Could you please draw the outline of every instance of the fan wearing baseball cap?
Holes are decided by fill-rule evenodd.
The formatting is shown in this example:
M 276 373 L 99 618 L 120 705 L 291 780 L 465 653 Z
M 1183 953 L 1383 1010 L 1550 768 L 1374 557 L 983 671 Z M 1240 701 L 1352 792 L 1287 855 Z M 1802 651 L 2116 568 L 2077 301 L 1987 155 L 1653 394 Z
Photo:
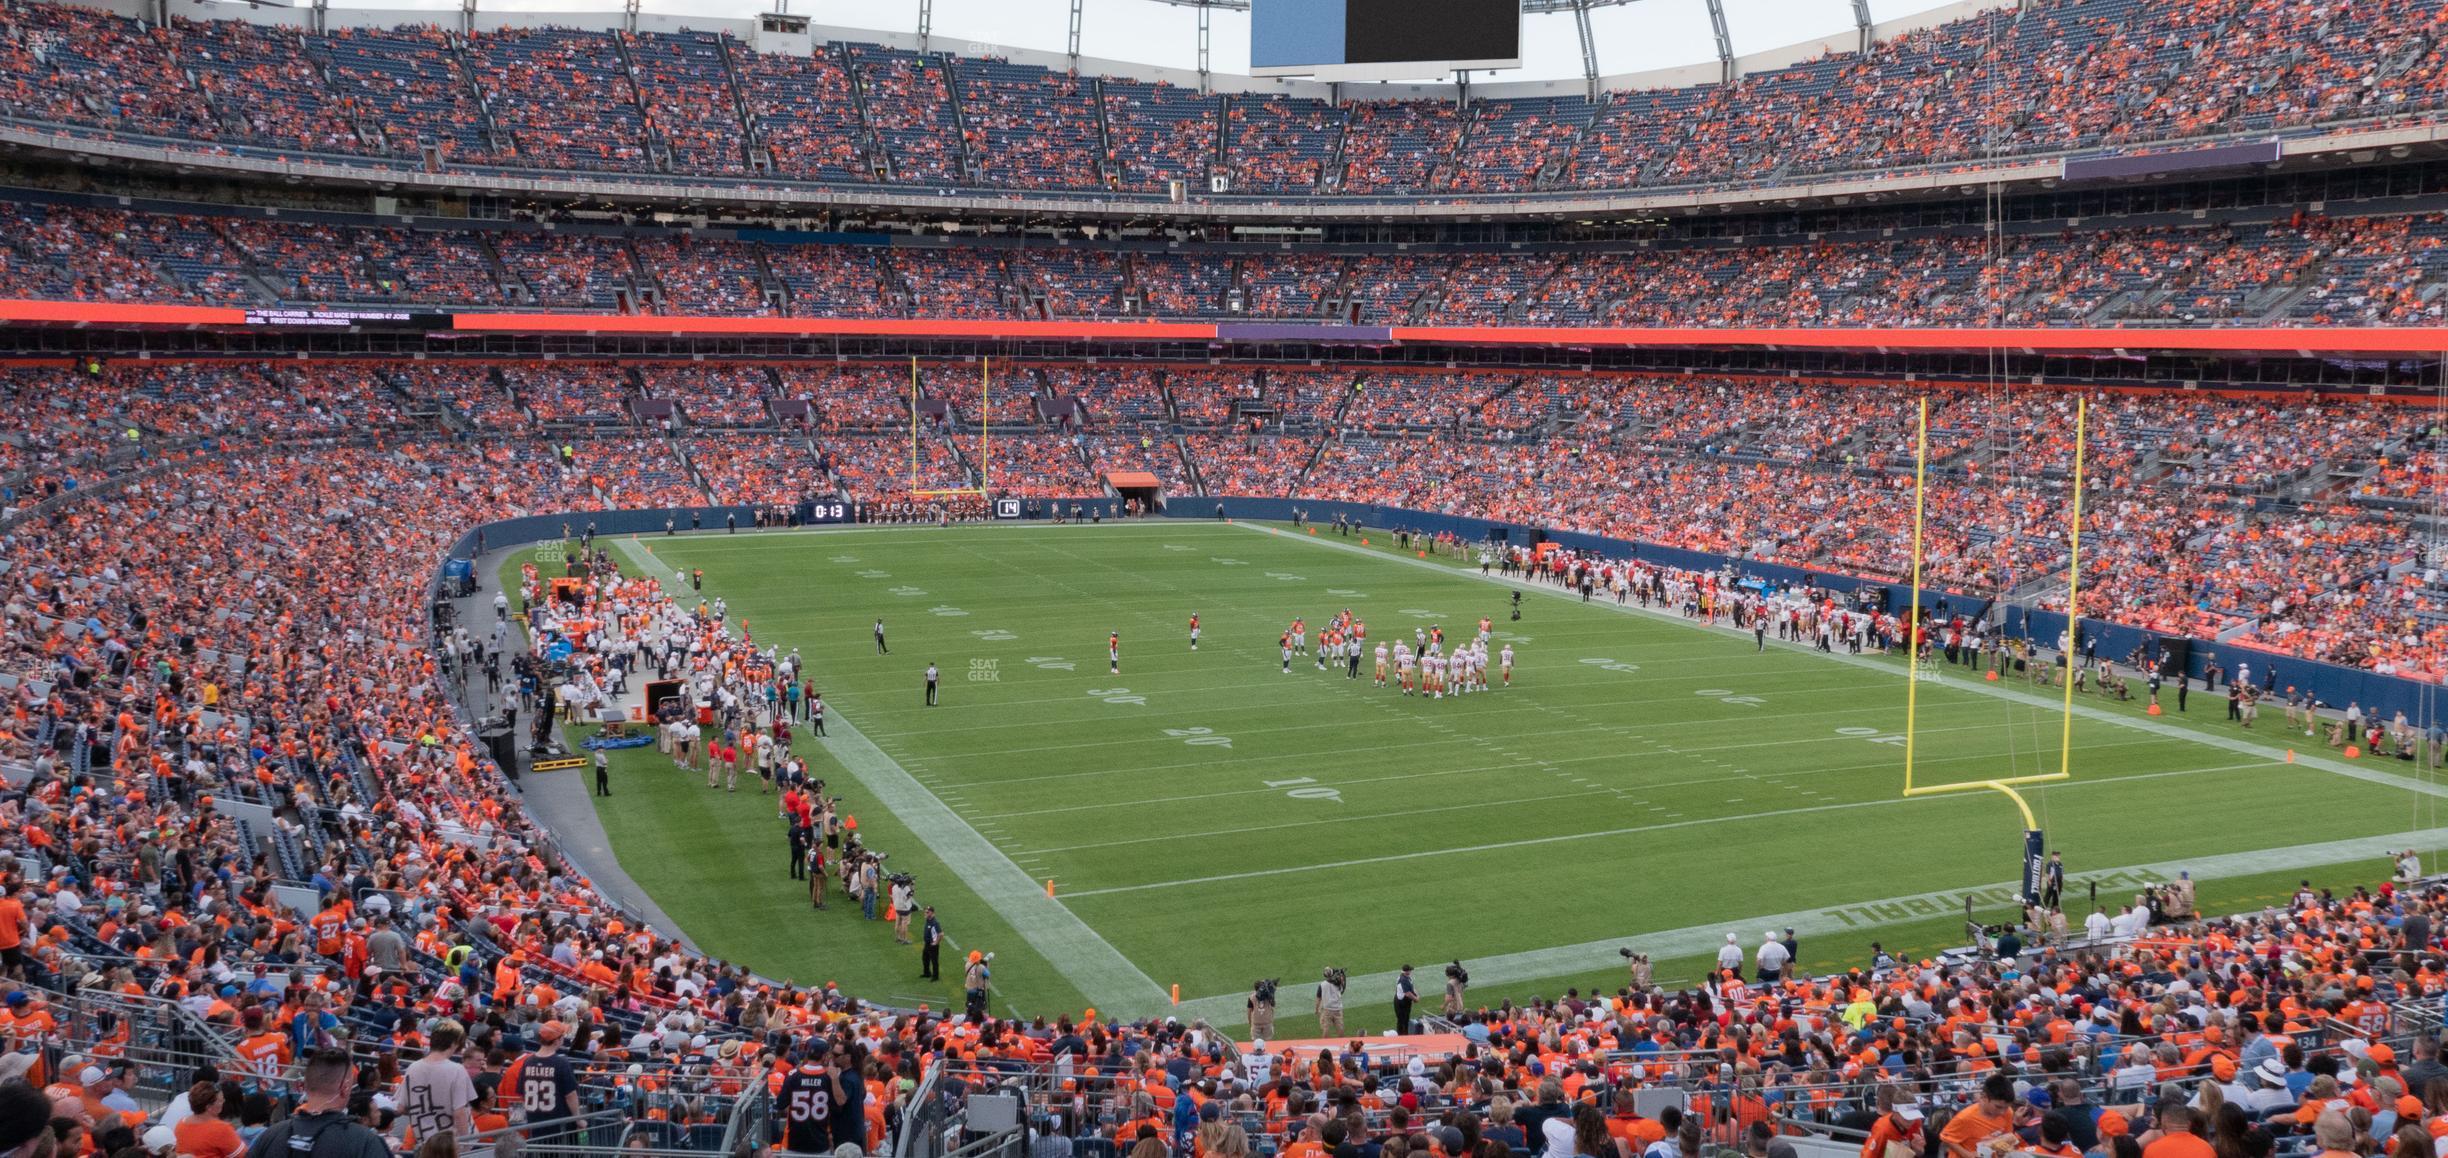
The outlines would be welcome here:
M 1877 1097 L 1881 1113 L 1869 1131 L 1869 1135 L 1861 1150 L 1861 1158 L 1913 1158 L 1924 1151 L 1923 1112 L 1916 1103 L 1905 1098 L 1895 1086 L 1880 1086 Z
M 569 1028 L 558 1020 L 546 1020 L 536 1028 L 537 1048 L 516 1062 L 515 1089 L 518 1102 L 524 1109 L 528 1126 L 571 1118 L 578 1113 L 577 1083 L 575 1066 L 561 1051 L 561 1044 Z

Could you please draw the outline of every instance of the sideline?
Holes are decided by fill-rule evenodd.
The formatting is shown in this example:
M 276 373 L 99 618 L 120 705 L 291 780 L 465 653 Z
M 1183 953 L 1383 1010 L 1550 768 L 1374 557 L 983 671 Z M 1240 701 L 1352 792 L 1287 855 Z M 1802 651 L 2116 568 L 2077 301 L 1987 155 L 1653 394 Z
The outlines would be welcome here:
M 1190 878 L 1075 890 L 1069 896 L 1086 897 L 1166 889 L 1260 878 L 1523 848 L 1808 814 L 1895 806 L 1918 801 L 1901 796 L 1784 808 L 1745 814 L 1700 817 L 1586 832 L 1556 834 L 1465 846 L 1420 850 L 1329 862 L 1271 867 Z M 2264 760 L 2254 763 L 2168 770 L 2100 780 L 2074 782 L 2063 787 L 2120 785 L 2133 781 L 2274 767 Z
M 624 870 L 590 798 L 591 772 L 579 769 L 568 772 L 525 773 L 514 786 L 526 812 L 590 884 L 629 912 L 643 917 L 651 927 L 706 957 L 689 933 Z M 474 561 L 478 586 L 474 594 L 453 601 L 460 622 L 473 631 L 490 629 L 492 594 L 504 590 L 500 573 L 513 559 L 530 555 L 534 543 L 492 549 Z M 477 690 L 472 678 L 461 700 L 476 717 L 484 714 L 486 693 Z M 514 615 L 510 620 L 512 636 L 526 646 L 527 628 L 524 618 Z M 523 719 L 519 729 L 523 759 L 528 722 Z M 493 661 L 502 667 L 507 682 L 507 652 Z
M 1466 960 L 1475 984 L 1506 984 L 1623 968 L 1619 950 L 1630 946 L 1660 961 L 1709 954 L 1734 934 L 1748 959 L 1762 931 L 1792 928 L 1799 938 L 1877 928 L 1886 925 L 1959 914 L 1966 893 L 1994 900 L 2012 897 L 2020 882 L 2000 882 L 1975 888 L 1943 890 L 1829 908 L 1766 915 L 1572 945 Z M 2144 885 L 2190 871 L 2200 877 L 2233 877 L 2386 857 L 2388 853 L 2408 848 L 2436 849 L 2448 845 L 2448 827 L 2416 832 L 2358 838 L 2132 866 L 2068 878 L 2069 894 L 2091 880 L 2109 888 Z M 1204 1017 L 1217 1025 L 1246 1022 L 1246 994 L 1234 993 L 1183 1001 L 1177 1017 Z M 1383 972 L 1349 978 L 1346 1008 L 1391 998 L 1397 973 Z M 1314 981 L 1303 977 L 1286 983 L 1279 1015 L 1300 1016 L 1297 1000 Z M 1826 965 L 1805 965 L 1805 971 L 1826 971 Z
M 894 813 L 933 853 L 1068 980 L 1100 1008 L 1131 1016 L 1152 1014 L 1169 1002 L 1169 994 L 1068 908 L 1045 893 L 1044 887 L 858 730 L 838 709 L 827 712 L 827 738 L 822 747 L 882 805 Z M 641 574 L 652 575 L 674 592 L 685 590 L 674 568 L 625 537 L 613 542 Z

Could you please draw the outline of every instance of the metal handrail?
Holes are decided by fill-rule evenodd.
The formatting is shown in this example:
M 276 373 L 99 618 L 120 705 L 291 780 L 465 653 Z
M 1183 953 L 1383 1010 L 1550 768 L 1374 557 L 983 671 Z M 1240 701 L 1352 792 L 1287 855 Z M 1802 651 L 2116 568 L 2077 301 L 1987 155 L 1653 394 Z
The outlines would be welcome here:
M 901 1127 L 892 1144 L 890 1158 L 937 1158 L 941 1155 L 948 1108 L 937 1090 L 946 1071 L 946 1064 L 939 1060 L 927 1069 L 904 1110 Z
M 631 1117 L 624 1107 L 611 1107 L 555 1121 L 544 1127 L 533 1127 L 520 1122 L 490 1130 L 473 1131 L 458 1141 L 462 1153 L 470 1152 L 470 1147 L 487 1146 L 504 1137 L 519 1137 L 531 1145 L 541 1141 L 551 1141 L 555 1149 L 561 1149 L 561 1143 L 555 1140 L 570 1135 L 583 1135 L 590 1124 L 600 1123 L 608 1125 L 625 1122 Z

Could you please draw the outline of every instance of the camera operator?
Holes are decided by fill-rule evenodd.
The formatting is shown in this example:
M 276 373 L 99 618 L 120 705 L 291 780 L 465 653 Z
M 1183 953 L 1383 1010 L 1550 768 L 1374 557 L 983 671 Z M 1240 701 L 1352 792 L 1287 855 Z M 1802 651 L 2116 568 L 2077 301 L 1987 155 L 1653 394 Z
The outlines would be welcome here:
M 1637 953 L 1628 947 L 1619 949 L 1620 955 L 1626 960 L 1631 988 L 1636 992 L 1646 992 L 1651 986 L 1653 978 L 1653 968 L 1649 954 Z
M 964 975 L 965 1014 L 972 1023 L 981 1023 L 986 1019 L 991 974 L 987 964 L 991 961 L 991 955 L 972 950 L 969 956 Z
M 1448 1018 L 1458 1018 L 1465 1010 L 1465 996 L 1470 977 L 1457 959 L 1449 964 L 1445 971 L 1446 979 L 1441 1012 Z
M 1278 979 L 1270 978 L 1254 982 L 1251 994 L 1247 1000 L 1248 1020 L 1253 1038 L 1262 1040 L 1274 1037 L 1274 1023 L 1278 984 Z
M 914 878 L 908 873 L 896 872 L 889 877 L 889 902 L 895 933 L 896 943 L 905 945 L 911 944 L 910 923 L 915 906 L 914 893 Z
M 1330 967 L 1323 972 L 1317 992 L 1315 1009 L 1321 1037 L 1340 1037 L 1343 1033 L 1343 1011 L 1347 976 L 1343 970 Z

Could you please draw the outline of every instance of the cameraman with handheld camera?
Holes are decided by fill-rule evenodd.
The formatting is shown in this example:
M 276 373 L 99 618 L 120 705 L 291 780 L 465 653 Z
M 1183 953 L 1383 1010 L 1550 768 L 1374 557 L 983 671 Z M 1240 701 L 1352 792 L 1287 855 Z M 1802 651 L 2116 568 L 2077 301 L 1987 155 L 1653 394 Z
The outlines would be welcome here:
M 1638 953 L 1630 948 L 1626 947 L 1619 949 L 1619 953 L 1626 961 L 1632 988 L 1637 992 L 1649 990 L 1653 980 L 1653 968 L 1650 956 L 1645 953 Z
M 1274 1037 L 1275 1011 L 1279 981 L 1273 977 L 1254 981 L 1251 994 L 1247 1000 L 1248 1021 L 1253 1039 L 1264 1040 Z
M 1340 968 L 1328 967 L 1323 972 L 1316 998 L 1316 1013 L 1321 1037 L 1338 1037 L 1343 1035 L 1343 1012 L 1345 992 L 1348 980 L 1346 972 Z
M 914 896 L 914 877 L 906 872 L 894 872 L 887 879 L 889 887 L 888 898 L 897 944 L 911 944 L 910 923 L 916 906 Z
M 1457 958 L 1445 968 L 1446 981 L 1441 1011 L 1446 1018 L 1457 1018 L 1465 1012 L 1465 995 L 1469 981 L 1468 974 Z
M 981 1023 L 986 1020 L 991 973 L 988 966 L 993 958 L 993 953 L 983 953 L 973 950 L 969 955 L 964 974 L 965 1015 L 973 1023 Z

